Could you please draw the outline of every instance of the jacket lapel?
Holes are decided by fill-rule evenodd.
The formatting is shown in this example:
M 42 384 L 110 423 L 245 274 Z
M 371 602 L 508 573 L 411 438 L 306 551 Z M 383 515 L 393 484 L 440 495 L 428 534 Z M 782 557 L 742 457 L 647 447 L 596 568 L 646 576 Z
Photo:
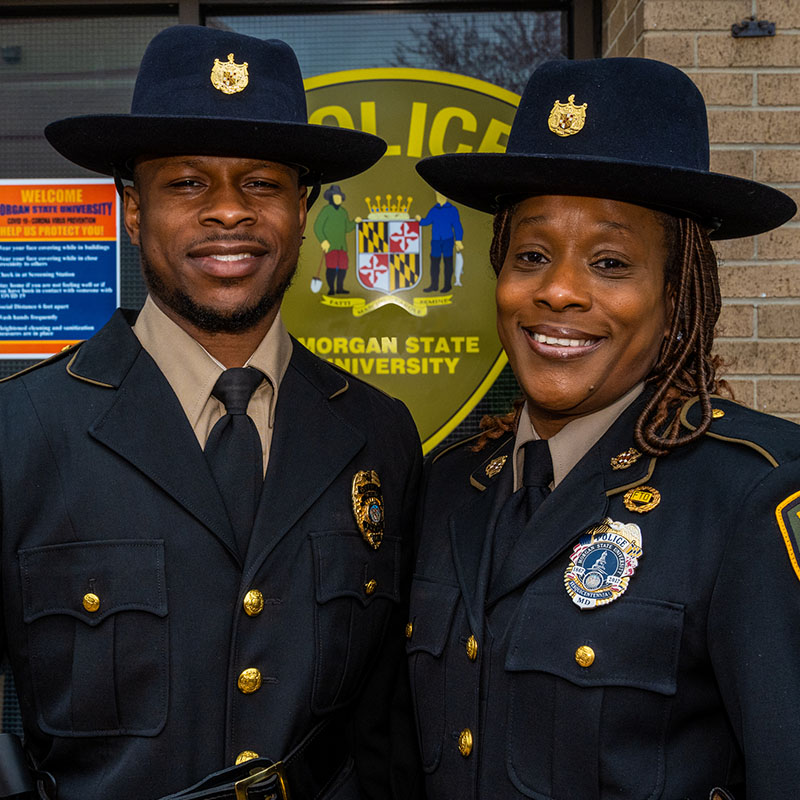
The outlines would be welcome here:
M 513 474 L 511 462 L 514 440 L 513 436 L 507 438 L 489 454 L 469 476 L 473 497 L 471 501 L 460 506 L 449 518 L 449 527 L 454 564 L 465 603 L 470 624 L 473 630 L 480 630 L 488 572 L 491 563 L 490 554 L 494 525 L 500 509 L 512 490 Z
M 656 460 L 642 455 L 626 469 L 614 470 L 611 459 L 633 447 L 633 424 L 641 410 L 643 399 L 638 397 L 620 416 L 595 446 L 591 448 L 554 491 L 544 501 L 519 537 L 492 584 L 487 602 L 491 604 L 531 580 L 534 576 L 567 550 L 572 548 L 580 536 L 603 520 L 607 513 L 609 496 L 641 484 L 652 474 Z
M 280 387 L 268 468 L 247 559 L 252 570 L 265 559 L 275 545 L 322 494 L 363 447 L 366 441 L 363 433 L 335 412 L 336 397 L 347 391 L 349 384 L 344 375 L 313 356 L 297 341 L 293 341 L 293 356 Z
M 211 531 L 238 560 L 235 540 L 220 496 L 201 448 L 174 393 L 153 360 L 140 345 L 122 313 L 118 311 L 104 329 L 82 346 L 67 366 L 68 372 L 76 379 L 115 390 L 109 403 L 89 428 L 89 435 L 115 452 L 148 477 Z

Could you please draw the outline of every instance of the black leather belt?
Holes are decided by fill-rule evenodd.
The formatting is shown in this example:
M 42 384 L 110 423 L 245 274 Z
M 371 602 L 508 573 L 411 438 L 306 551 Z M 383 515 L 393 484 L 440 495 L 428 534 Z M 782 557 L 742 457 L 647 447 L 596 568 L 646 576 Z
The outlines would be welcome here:
M 347 737 L 339 724 L 332 720 L 326 720 L 316 726 L 283 761 L 273 762 L 265 758 L 256 758 L 236 766 L 224 769 L 208 776 L 198 783 L 180 792 L 161 798 L 161 800 L 317 800 L 346 766 L 350 755 Z

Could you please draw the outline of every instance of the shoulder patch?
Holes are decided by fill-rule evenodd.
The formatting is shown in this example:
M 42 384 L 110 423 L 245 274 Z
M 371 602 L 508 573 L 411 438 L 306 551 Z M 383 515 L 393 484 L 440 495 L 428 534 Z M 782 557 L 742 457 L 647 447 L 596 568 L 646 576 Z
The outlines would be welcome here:
M 0 379 L 0 383 L 6 382 L 64 358 L 68 355 L 73 354 L 84 343 L 82 341 L 75 344 L 67 346 L 60 352 L 55 354 L 13 374 Z
M 775 512 L 778 524 L 793 568 L 798 580 L 800 580 L 800 490 L 788 497 L 777 506 Z

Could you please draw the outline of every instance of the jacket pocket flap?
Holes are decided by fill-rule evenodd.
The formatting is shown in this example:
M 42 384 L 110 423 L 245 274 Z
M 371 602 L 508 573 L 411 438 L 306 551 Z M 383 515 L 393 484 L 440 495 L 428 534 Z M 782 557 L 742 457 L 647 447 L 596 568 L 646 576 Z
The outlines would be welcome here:
M 415 579 L 413 584 L 410 607 L 411 635 L 407 643 L 407 653 L 423 651 L 437 657 L 441 656 L 447 640 L 455 608 L 460 596 L 459 588 L 451 585 L 436 583 L 425 580 Z
M 512 672 L 537 671 L 559 676 L 579 686 L 621 686 L 638 688 L 668 695 L 676 694 L 677 666 L 682 632 L 684 609 L 682 605 L 663 601 L 622 598 L 607 606 L 585 611 L 565 609 L 563 604 L 569 600 L 564 596 L 528 594 L 524 599 L 514 629 L 505 665 L 506 670 Z
M 25 549 L 18 553 L 22 578 L 24 621 L 29 623 L 41 617 L 58 614 L 72 616 L 93 627 L 110 615 L 120 611 L 134 610 L 145 611 L 161 617 L 168 613 L 165 585 L 164 544 L 163 540 L 112 540 L 99 542 L 79 542 Z
M 336 598 L 351 596 L 365 606 L 377 598 L 386 598 L 399 602 L 400 558 L 400 539 L 384 536 L 380 546 L 376 551 L 359 535 L 343 531 L 311 534 L 316 574 L 316 598 L 319 603 L 324 603 Z

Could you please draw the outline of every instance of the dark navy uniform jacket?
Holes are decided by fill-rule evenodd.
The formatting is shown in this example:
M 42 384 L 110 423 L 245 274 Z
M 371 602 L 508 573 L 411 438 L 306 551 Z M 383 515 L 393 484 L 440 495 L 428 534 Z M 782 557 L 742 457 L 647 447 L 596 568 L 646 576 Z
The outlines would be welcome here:
M 0 499 L 2 518 L 2 616 L 5 647 L 16 678 L 28 750 L 58 780 L 59 800 L 149 800 L 183 789 L 249 751 L 276 760 L 285 756 L 320 719 L 341 712 L 355 762 L 327 798 L 391 798 L 390 782 L 408 789 L 399 742 L 414 743 L 411 723 L 390 741 L 390 699 L 406 666 L 402 652 L 414 503 L 420 462 L 418 436 L 405 406 L 326 365 L 295 342 L 292 358 L 280 388 L 269 467 L 249 549 L 242 562 L 220 496 L 196 438 L 170 386 L 136 338 L 121 311 L 83 346 L 0 385 Z M 358 470 L 376 470 L 382 485 L 386 535 L 377 551 L 366 543 L 356 525 L 352 505 L 352 480 Z M 236 685 L 245 669 L 258 669 L 262 687 L 246 695 Z M 253 617 L 244 612 L 243 599 L 251 588 L 263 593 L 264 609 Z M 83 602 L 92 593 L 100 603 Z
M 636 400 L 545 500 L 490 583 L 487 553 L 497 511 L 511 491 L 513 435 L 474 454 L 468 444 L 449 449 L 433 460 L 425 482 L 420 550 L 412 590 L 407 647 L 428 796 L 440 800 L 535 798 L 539 800 L 707 800 L 712 787 L 726 787 L 740 800 L 771 800 L 800 796 L 800 586 L 776 517 L 776 507 L 800 490 L 800 430 L 792 424 L 720 399 L 709 435 L 662 458 L 643 457 L 625 469 L 612 470 L 611 459 L 633 446 L 633 425 L 644 401 Z M 643 552 L 625 593 L 609 604 L 583 611 L 568 596 L 563 578 L 578 538 L 605 518 L 640 526 Z M 645 513 L 628 510 L 623 500 L 628 490 L 644 484 L 660 492 L 660 504 Z M 684 409 L 684 425 L 697 424 L 698 407 L 690 403 Z M 486 467 L 504 454 L 509 460 L 494 478 Z

